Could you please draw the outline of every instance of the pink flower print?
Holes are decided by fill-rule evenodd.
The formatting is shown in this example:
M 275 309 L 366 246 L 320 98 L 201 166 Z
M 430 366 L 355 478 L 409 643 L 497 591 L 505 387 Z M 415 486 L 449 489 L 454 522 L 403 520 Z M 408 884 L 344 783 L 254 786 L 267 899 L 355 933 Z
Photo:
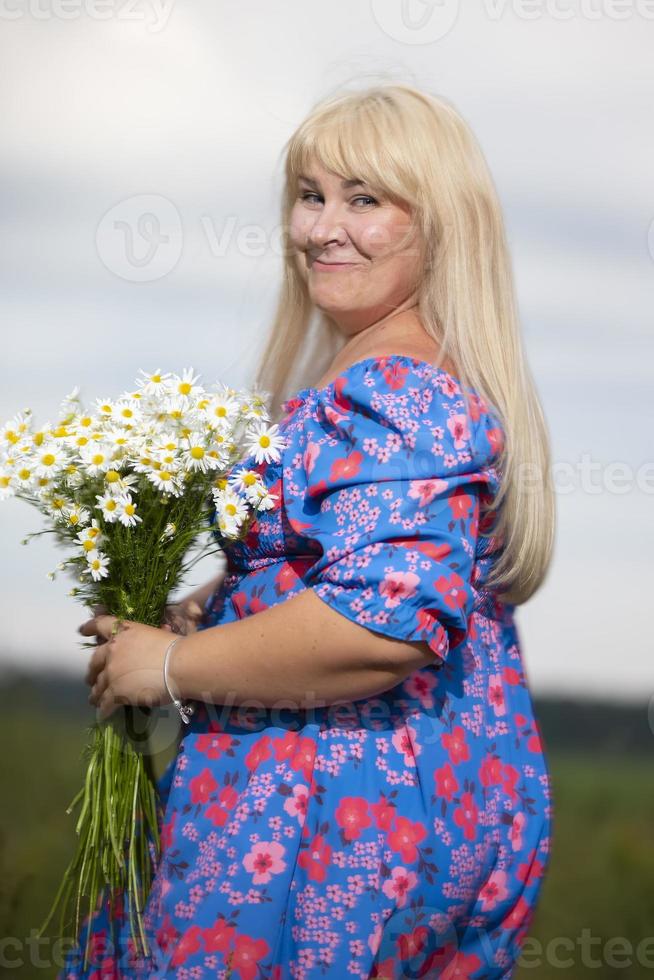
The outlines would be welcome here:
M 368 801 L 362 797 L 343 797 L 334 814 L 335 818 L 343 833 L 343 837 L 347 842 L 360 838 L 361 830 L 371 825 Z
M 293 795 L 288 797 L 284 804 L 284 810 L 292 817 L 297 817 L 299 824 L 303 826 L 306 817 L 309 795 L 308 788 L 302 784 L 298 784 L 293 787 Z
M 396 730 L 392 738 L 392 744 L 397 751 L 404 754 L 404 759 L 403 761 L 406 766 L 416 766 L 416 756 L 420 754 L 422 750 L 420 745 L 415 741 L 416 731 L 410 726 L 407 724 Z
M 437 591 L 443 595 L 443 599 L 446 605 L 451 609 L 455 611 L 464 607 L 466 603 L 468 594 L 466 589 L 464 580 L 456 572 L 452 572 L 449 576 L 441 576 L 435 583 Z
M 530 885 L 536 880 L 543 876 L 544 870 L 543 864 L 536 858 L 536 850 L 532 849 L 529 853 L 528 859 L 526 863 L 520 863 L 516 872 L 516 877 L 526 885 Z
M 512 801 L 517 800 L 517 793 L 515 789 L 515 786 L 519 778 L 519 774 L 515 767 L 505 764 L 502 767 L 503 776 L 502 783 L 503 789 L 505 793 L 510 796 Z
M 454 950 L 453 944 L 447 944 L 430 955 L 428 968 L 434 972 L 422 975 L 429 976 L 437 976 L 443 980 L 470 980 L 471 976 L 477 973 L 482 964 L 481 959 L 475 954 L 466 954 L 459 950 Z
M 388 839 L 389 846 L 392 850 L 400 853 L 403 861 L 410 864 L 417 859 L 418 852 L 416 845 L 426 837 L 427 833 L 425 826 L 419 822 L 412 822 L 408 818 L 398 816 L 395 830 L 389 832 Z
M 509 839 L 512 843 L 512 847 L 514 851 L 518 851 L 522 849 L 523 845 L 523 840 L 522 833 L 527 821 L 526 815 L 523 811 L 519 811 L 514 814 L 511 827 L 509 828 L 508 835 Z
M 475 515 L 478 507 L 477 500 L 460 488 L 458 488 L 448 499 L 448 503 L 454 519 L 468 521 L 471 510 Z
M 533 908 L 527 902 L 523 896 L 521 896 L 500 924 L 502 929 L 513 932 L 529 924 L 533 915 Z
M 230 749 L 233 740 L 231 736 L 225 733 L 215 732 L 210 732 L 198 735 L 195 744 L 196 748 L 210 759 L 217 759 L 225 752 Z
M 389 803 L 385 797 L 381 795 L 377 803 L 371 803 L 370 806 L 377 828 L 383 830 L 389 830 L 391 826 L 396 813 L 396 808 L 394 804 Z
M 462 726 L 455 726 L 451 734 L 445 733 L 441 736 L 442 745 L 448 750 L 451 762 L 456 765 L 463 761 L 467 761 L 470 757 L 470 749 L 465 740 L 465 732 Z
M 482 906 L 482 911 L 485 912 L 494 909 L 498 902 L 502 901 L 508 896 L 507 881 L 507 875 L 505 871 L 496 869 L 491 874 L 481 890 L 480 895 Z
M 411 480 L 409 486 L 408 497 L 419 500 L 419 507 L 424 507 L 440 494 L 446 491 L 449 485 L 448 481 L 440 478 L 430 478 L 426 479 Z
M 330 469 L 329 478 L 330 483 L 335 483 L 341 479 L 350 480 L 358 475 L 364 458 L 362 453 L 355 451 L 348 455 L 345 459 L 338 459 L 333 462 Z
M 417 876 L 413 871 L 408 871 L 404 868 L 399 866 L 392 869 L 390 878 L 385 881 L 382 887 L 383 892 L 388 898 L 396 900 L 397 906 L 401 908 L 406 904 L 408 892 L 415 887 L 418 881 Z
M 304 451 L 302 459 L 302 465 L 308 476 L 313 470 L 321 450 L 318 444 L 309 442 Z
M 454 822 L 459 826 L 463 828 L 465 839 L 471 841 L 475 839 L 476 835 L 478 820 L 478 809 L 473 796 L 470 792 L 461 793 L 460 806 L 455 809 L 453 815 Z
M 500 673 L 489 674 L 488 685 L 488 699 L 494 710 L 495 717 L 505 716 L 506 712 L 506 706 L 502 681 Z
M 271 755 L 270 738 L 267 734 L 256 741 L 245 757 L 245 764 L 252 772 L 264 761 L 268 759 Z
M 259 974 L 259 962 L 265 958 L 271 950 L 268 944 L 264 939 L 255 939 L 247 935 L 238 935 L 235 941 L 235 947 L 231 961 L 231 969 L 240 975 L 241 980 L 254 980 Z
M 393 571 L 386 574 L 384 579 L 379 588 L 380 595 L 387 597 L 385 602 L 386 608 L 394 608 L 398 606 L 402 600 L 412 597 L 416 593 L 420 580 L 419 576 L 411 572 L 405 572 Z
M 465 448 L 466 444 L 470 438 L 470 434 L 468 428 L 468 422 L 465 414 L 453 414 L 447 420 L 447 426 L 454 441 L 454 449 L 459 450 Z
M 171 958 L 171 966 L 181 966 L 189 956 L 200 949 L 201 943 L 202 930 L 198 925 L 193 925 L 186 930 L 175 948 Z
M 174 946 L 177 942 L 179 932 L 173 924 L 169 914 L 166 913 L 163 924 L 158 930 L 156 934 L 156 938 L 159 948 L 166 952 Z
M 312 840 L 307 847 L 301 850 L 298 859 L 298 865 L 306 870 L 310 880 L 321 882 L 325 880 L 326 874 L 326 869 L 331 859 L 332 849 L 325 841 L 322 835 L 319 834 L 314 836 Z
M 488 429 L 486 432 L 487 437 L 493 449 L 493 455 L 501 453 L 504 445 L 504 434 L 501 428 L 495 427 L 497 428 Z
M 202 930 L 205 949 L 207 953 L 219 952 L 226 953 L 229 948 L 236 931 L 234 926 L 228 924 L 224 916 L 220 915 L 216 919 L 213 926 Z
M 370 974 L 371 980 L 395 980 L 396 975 L 395 970 L 396 961 L 394 957 L 390 957 L 385 960 L 374 964 L 372 973 Z
M 432 671 L 426 670 L 417 670 L 404 681 L 404 687 L 410 697 L 417 699 L 423 708 L 431 708 L 434 704 L 434 699 L 432 693 L 438 682 L 438 678 Z
M 172 814 L 169 821 L 163 823 L 161 828 L 160 839 L 161 846 L 163 850 L 169 850 L 172 846 L 174 832 L 177 815 L 177 811 L 173 810 Z
M 436 786 L 436 795 L 446 800 L 451 803 L 454 795 L 459 789 L 459 784 L 449 762 L 440 768 L 435 770 L 434 774 Z
M 500 759 L 487 754 L 484 759 L 479 769 L 479 777 L 482 786 L 486 787 L 502 783 L 502 763 Z
M 285 847 L 278 842 L 259 841 L 254 844 L 249 852 L 243 859 L 243 864 L 248 872 L 253 874 L 253 884 L 257 885 L 269 882 L 273 874 L 281 873 L 286 867 L 286 862 L 282 859 L 286 851 Z
M 233 786 L 226 786 L 221 791 L 219 795 L 219 804 L 213 804 L 206 809 L 205 815 L 214 825 L 221 827 L 225 825 L 230 815 L 229 810 L 235 806 L 238 799 L 238 794 Z
M 205 767 L 198 776 L 191 779 L 189 783 L 189 787 L 191 795 L 191 802 L 195 804 L 200 803 L 204 804 L 208 802 L 209 796 L 217 789 L 218 785 L 212 775 L 210 769 Z

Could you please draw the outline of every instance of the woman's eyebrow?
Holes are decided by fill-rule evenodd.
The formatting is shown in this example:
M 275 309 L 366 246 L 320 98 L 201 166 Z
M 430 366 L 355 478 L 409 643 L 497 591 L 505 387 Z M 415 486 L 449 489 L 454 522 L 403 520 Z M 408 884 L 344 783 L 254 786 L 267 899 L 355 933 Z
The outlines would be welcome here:
M 346 179 L 341 181 L 341 186 L 345 189 L 357 186 L 365 187 L 369 185 L 365 181 L 357 179 Z M 317 187 L 320 185 L 313 179 L 299 173 L 298 179 L 302 180 Z

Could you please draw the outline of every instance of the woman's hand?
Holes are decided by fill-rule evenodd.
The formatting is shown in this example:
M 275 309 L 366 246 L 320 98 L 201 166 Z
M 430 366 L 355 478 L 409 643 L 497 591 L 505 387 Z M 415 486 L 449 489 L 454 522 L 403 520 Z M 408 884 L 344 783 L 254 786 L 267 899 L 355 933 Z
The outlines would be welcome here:
M 84 682 L 92 686 L 88 701 L 97 707 L 99 720 L 104 721 L 122 704 L 154 707 L 172 702 L 164 683 L 163 666 L 165 652 L 171 641 L 170 630 L 152 627 L 100 613 L 81 625 L 78 631 L 85 636 L 97 636 L 99 645 L 90 658 Z
M 179 602 L 167 605 L 164 614 L 164 620 L 161 625 L 166 630 L 185 635 L 196 632 L 200 624 L 204 611 L 198 602 L 191 596 Z

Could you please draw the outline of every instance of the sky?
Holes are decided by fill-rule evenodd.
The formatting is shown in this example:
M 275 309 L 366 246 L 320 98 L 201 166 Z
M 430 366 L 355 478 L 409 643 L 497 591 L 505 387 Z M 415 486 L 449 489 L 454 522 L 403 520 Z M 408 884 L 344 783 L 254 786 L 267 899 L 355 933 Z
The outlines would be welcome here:
M 274 308 L 282 267 L 276 240 L 284 143 L 316 102 L 343 85 L 396 79 L 449 98 L 473 128 L 489 163 L 504 211 L 528 362 L 548 421 L 557 490 L 557 533 L 553 560 L 542 588 L 515 612 L 527 676 L 534 694 L 616 698 L 654 706 L 654 646 L 649 609 L 654 581 L 654 201 L 653 62 L 654 14 L 644 2 L 593 0 L 463 4 L 419 0 L 318 3 L 205 0 L 178 3 L 15 0 L 0 11 L 0 116 L 3 126 L 0 161 L 0 311 L 4 339 L 0 370 L 0 421 L 30 405 L 39 421 L 53 419 L 63 396 L 78 384 L 88 401 L 130 389 L 139 369 L 195 367 L 206 381 L 248 385 Z M 46 535 L 20 546 L 25 534 L 41 529 L 40 515 L 21 500 L 1 501 L 0 669 L 57 667 L 82 677 L 86 659 L 76 629 L 87 613 L 67 595 L 72 579 L 45 577 L 63 555 Z M 215 575 L 216 557 L 198 567 L 189 587 Z M 157 215 L 156 227 L 138 218 L 146 212 Z

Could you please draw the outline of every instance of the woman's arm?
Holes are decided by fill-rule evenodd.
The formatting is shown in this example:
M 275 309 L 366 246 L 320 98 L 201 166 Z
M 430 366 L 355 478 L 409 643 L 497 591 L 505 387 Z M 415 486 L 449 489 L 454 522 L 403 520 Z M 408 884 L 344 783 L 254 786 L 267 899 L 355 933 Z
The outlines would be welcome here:
M 287 600 L 248 617 L 202 630 L 182 638 L 169 657 L 168 673 L 171 689 L 176 697 L 220 704 L 257 704 L 263 707 L 303 708 L 374 696 L 394 687 L 413 671 L 434 662 L 435 657 L 425 642 L 401 641 L 375 632 L 350 620 L 332 608 L 309 588 Z

